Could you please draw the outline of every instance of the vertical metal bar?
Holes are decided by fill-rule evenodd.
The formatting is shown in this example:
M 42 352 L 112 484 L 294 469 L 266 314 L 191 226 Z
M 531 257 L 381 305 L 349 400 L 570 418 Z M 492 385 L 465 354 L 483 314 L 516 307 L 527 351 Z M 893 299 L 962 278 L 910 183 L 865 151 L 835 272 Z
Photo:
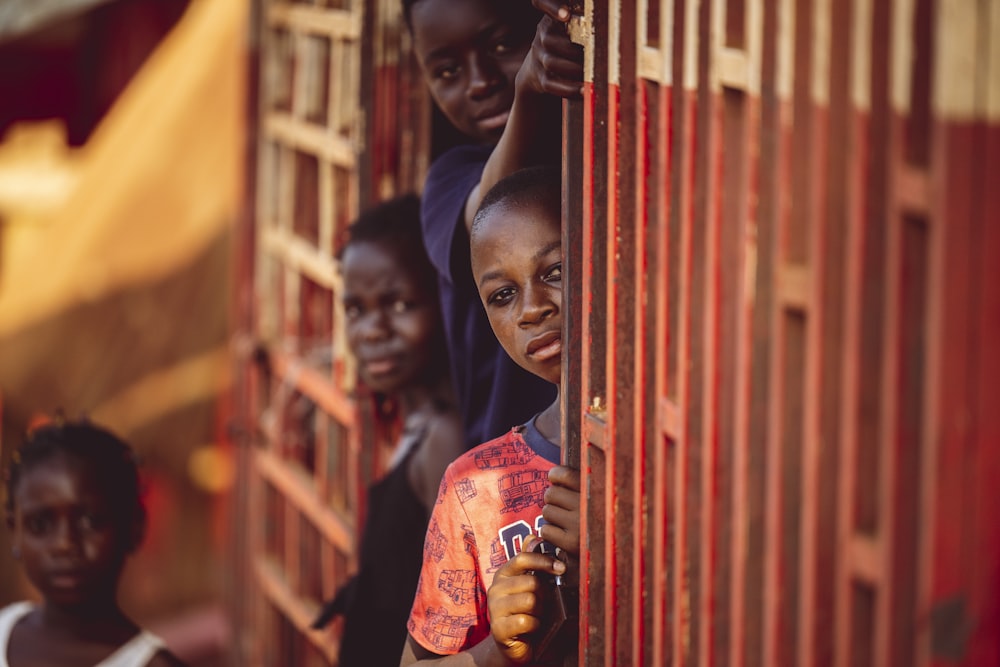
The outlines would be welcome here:
M 772 285 L 775 292 L 770 314 L 771 348 L 769 363 L 767 392 L 769 404 L 766 418 L 769 422 L 765 448 L 764 567 L 763 593 L 764 614 L 762 648 L 764 665 L 783 665 L 778 650 L 779 636 L 794 648 L 794 640 L 781 625 L 781 592 L 786 580 L 782 575 L 784 567 L 781 557 L 782 524 L 781 519 L 782 496 L 777 472 L 781 467 L 782 405 L 778 397 L 784 395 L 783 378 L 783 356 L 785 329 L 782 319 L 785 306 L 781 293 L 778 268 L 787 260 L 786 240 L 789 212 L 791 105 L 797 24 L 801 19 L 794 0 L 780 0 L 777 13 L 778 54 L 776 60 L 776 107 L 774 169 L 773 233 L 771 255 Z
M 583 384 L 582 362 L 584 357 L 583 316 L 584 283 L 583 276 L 584 197 L 583 180 L 583 101 L 568 100 L 564 102 L 562 133 L 564 147 L 562 169 L 562 234 L 564 283 L 563 298 L 563 330 L 564 350 L 560 394 L 560 409 L 562 416 L 562 464 L 584 471 L 582 451 L 586 445 L 582 442 L 581 423 L 585 403 L 581 391 Z M 588 620 L 581 614 L 579 621 L 579 644 L 564 661 L 566 667 L 577 664 L 589 641 Z M 584 609 L 589 593 L 584 565 L 589 569 L 589 560 L 581 553 L 580 609 Z M 587 545 L 586 497 L 584 493 L 581 509 L 581 545 Z
M 675 4 L 674 37 L 674 99 L 673 103 L 676 144 L 672 153 L 671 172 L 675 179 L 672 189 L 674 204 L 671 215 L 678 230 L 679 242 L 676 251 L 670 255 L 678 265 L 676 353 L 672 356 L 679 361 L 676 376 L 676 399 L 682 415 L 676 437 L 674 463 L 670 476 L 673 526 L 673 555 L 672 627 L 673 641 L 671 653 L 675 665 L 689 665 L 691 653 L 691 614 L 688 519 L 688 425 L 687 412 L 689 379 L 685 368 L 690 347 L 690 321 L 688 315 L 690 306 L 691 236 L 693 161 L 694 89 L 696 84 L 697 16 L 695 3 L 690 0 L 677 0 Z
M 829 0 L 815 2 L 812 19 L 812 91 L 808 125 L 809 137 L 809 183 L 800 216 L 792 223 L 807 230 L 807 264 L 810 277 L 806 338 L 805 399 L 802 438 L 802 468 L 799 560 L 800 564 L 797 664 L 826 664 L 826 656 L 821 654 L 825 634 L 817 624 L 825 609 L 825 596 L 820 595 L 830 575 L 819 567 L 826 554 L 821 546 L 826 526 L 831 525 L 834 517 L 823 515 L 822 500 L 837 471 L 823 466 L 828 461 L 832 445 L 821 449 L 826 374 L 824 350 L 837 344 L 835 304 L 825 297 L 840 286 L 827 284 L 827 272 L 840 270 L 830 255 L 840 241 L 830 233 L 832 199 L 843 200 L 838 194 L 840 174 L 830 166 L 841 160 L 845 149 L 839 123 L 847 114 L 846 86 L 847 60 L 836 56 L 834 44 L 848 43 L 847 27 L 850 17 L 850 5 L 839 4 L 835 13 Z M 827 139 L 831 131 L 840 132 L 829 147 Z
M 634 664 L 641 665 L 648 663 L 650 656 L 648 614 L 654 602 L 651 596 L 647 598 L 648 585 L 652 575 L 649 569 L 649 546 L 655 520 L 646 501 L 653 483 L 652 448 L 658 440 L 656 430 L 647 427 L 655 422 L 657 400 L 650 400 L 649 388 L 655 386 L 656 369 L 654 352 L 649 345 L 649 331 L 655 320 L 655 305 L 649 306 L 649 289 L 650 261 L 649 232 L 657 228 L 655 219 L 656 207 L 650 200 L 648 185 L 653 168 L 647 146 L 650 129 L 650 103 L 645 85 L 633 75 L 635 108 L 633 115 L 635 170 L 630 175 L 634 182 L 634 214 L 626 223 L 632 226 L 630 234 L 634 242 L 633 265 L 635 324 L 632 331 L 635 349 L 631 371 L 633 378 L 629 399 L 633 404 L 631 429 L 635 440 L 632 471 L 632 493 L 629 501 L 635 509 L 632 541 L 634 548 L 630 597 L 632 601 L 632 624 L 631 651 Z
M 724 109 L 718 68 L 723 42 L 724 1 L 717 0 L 703 4 L 699 21 L 700 44 L 699 83 L 698 172 L 695 198 L 701 202 L 695 218 L 704 230 L 702 255 L 694 260 L 703 265 L 701 304 L 701 312 L 691 314 L 701 319 L 701 342 L 700 414 L 692 417 L 699 420 L 701 466 L 699 483 L 701 490 L 700 554 L 698 567 L 699 587 L 698 610 L 698 664 L 707 665 L 717 664 L 715 638 L 718 626 L 725 624 L 724 616 L 717 613 L 717 600 L 725 601 L 726 590 L 716 590 L 717 570 L 724 561 L 719 553 L 716 532 L 721 519 L 719 514 L 722 474 L 725 463 L 720 451 L 719 434 L 720 410 L 724 409 L 719 400 L 719 354 L 718 329 L 720 317 L 720 237 L 723 160 L 721 154 L 723 113 Z
M 876 63 L 871 40 L 881 38 L 873 34 L 873 5 L 866 0 L 858 0 L 854 9 L 855 17 L 851 49 L 854 55 L 851 83 L 852 117 L 847 140 L 851 153 L 846 165 L 843 270 L 843 335 L 839 379 L 839 408 L 835 417 L 839 421 L 836 532 L 838 545 L 849 545 L 854 537 L 856 510 L 854 487 L 858 482 L 857 470 L 859 405 L 858 396 L 862 382 L 861 341 L 864 272 L 864 229 L 869 139 L 871 104 L 871 86 L 880 79 L 871 72 Z M 834 563 L 833 618 L 833 664 L 844 667 L 848 664 L 863 664 L 866 658 L 852 649 L 858 639 L 852 635 L 852 601 L 856 596 L 851 552 L 842 548 Z M 835 361 L 831 360 L 828 366 L 830 375 L 835 373 Z
M 579 652 L 582 664 L 601 665 L 605 660 L 605 615 L 604 592 L 606 587 L 605 546 L 607 538 L 604 522 L 604 500 L 606 489 L 604 474 L 604 452 L 585 438 L 590 411 L 603 405 L 603 370 L 595 362 L 603 352 L 603 334 L 594 335 L 596 322 L 603 323 L 604 308 L 601 302 L 602 260 L 595 252 L 595 241 L 601 224 L 598 203 L 605 184 L 602 164 L 599 158 L 602 139 L 595 131 L 601 121 L 598 99 L 602 93 L 595 83 L 594 64 L 601 41 L 596 34 L 607 23 L 595 15 L 595 3 L 587 1 L 584 22 L 589 21 L 593 31 L 589 44 L 585 44 L 585 79 L 582 105 L 582 160 L 581 191 L 578 200 L 582 202 L 579 264 L 581 291 L 580 318 L 583 330 L 592 333 L 581 342 L 580 374 L 581 400 L 578 405 L 579 427 L 581 435 L 581 476 L 584 493 L 582 499 L 581 561 L 580 618 L 580 637 Z
M 1000 449 L 994 445 L 1000 441 L 1000 413 L 994 409 L 998 396 L 996 378 L 1000 376 L 1000 353 L 995 342 L 1000 334 L 1000 281 L 993 280 L 993 259 L 1000 254 L 1000 226 L 994 223 L 1000 219 L 1000 190 L 992 186 L 989 174 L 996 174 L 1000 168 L 1000 87 L 997 83 L 1000 72 L 1000 9 L 995 4 L 985 6 L 980 22 L 990 26 L 989 68 L 980 88 L 987 87 L 987 93 L 978 98 L 990 101 L 981 112 L 984 118 L 975 144 L 979 147 L 979 155 L 972 158 L 972 163 L 981 166 L 975 197 L 978 204 L 976 215 L 980 229 L 977 260 L 973 266 L 973 280 L 979 283 L 979 299 L 973 310 L 976 335 L 976 359 L 972 388 L 975 398 L 976 427 L 974 432 L 975 460 L 972 467 L 976 472 L 973 516 L 978 517 L 972 528 L 977 540 L 971 550 L 977 557 L 971 606 L 977 614 L 978 624 L 969 655 L 969 664 L 1000 664 L 1000 545 L 1000 530 L 995 519 L 1000 513 L 1000 500 L 995 492 L 995 482 L 1000 476 Z M 934 432 L 929 426 L 924 428 L 928 436 L 928 450 L 933 451 L 930 444 Z M 937 366 L 932 351 L 928 364 L 931 369 Z M 934 387 L 936 378 L 928 375 L 928 387 Z M 940 322 L 933 311 L 929 315 L 931 322 Z M 942 350 L 938 338 L 933 350 Z M 986 51 L 985 45 L 980 43 L 980 52 Z M 933 467 L 924 464 L 925 472 Z

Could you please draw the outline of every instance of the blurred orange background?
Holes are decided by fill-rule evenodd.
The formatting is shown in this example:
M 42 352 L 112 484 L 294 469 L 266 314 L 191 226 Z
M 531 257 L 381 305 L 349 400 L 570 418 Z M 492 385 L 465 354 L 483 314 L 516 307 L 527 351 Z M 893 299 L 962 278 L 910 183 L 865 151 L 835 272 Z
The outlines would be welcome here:
M 146 543 L 130 565 L 120 592 L 124 606 L 142 623 L 162 633 L 177 653 L 194 664 L 217 664 L 228 633 L 222 612 L 225 493 L 232 476 L 222 417 L 228 385 L 233 227 L 242 210 L 245 147 L 247 3 L 236 0 L 119 0 L 10 2 L 0 13 L 0 273 L 0 393 L 4 463 L 31 420 L 60 408 L 70 417 L 86 415 L 118 432 L 136 447 L 144 463 L 151 523 Z M 0 605 L 30 596 L 4 535 L 0 540 Z

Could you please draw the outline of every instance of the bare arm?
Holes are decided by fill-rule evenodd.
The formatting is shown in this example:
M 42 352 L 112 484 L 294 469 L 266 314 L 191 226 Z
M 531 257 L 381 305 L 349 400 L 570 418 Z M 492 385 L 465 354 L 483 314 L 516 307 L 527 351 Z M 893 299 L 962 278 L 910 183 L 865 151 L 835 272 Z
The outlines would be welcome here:
M 473 188 L 466 202 L 464 217 L 467 230 L 471 228 L 472 221 L 483 197 L 498 181 L 520 169 L 542 163 L 559 154 L 561 139 L 561 98 L 578 97 L 581 93 L 583 73 L 582 48 L 569 40 L 566 25 L 570 15 L 566 7 L 550 0 L 533 0 L 536 7 L 546 13 L 538 25 L 533 43 L 517 75 L 514 100 L 508 120 L 500 140 L 487 161 L 479 184 Z
M 432 419 L 423 443 L 410 461 L 410 468 L 407 472 L 410 484 L 416 496 L 420 499 L 429 513 L 436 501 L 441 480 L 448 465 L 464 452 L 464 434 L 460 418 L 456 413 L 438 414 Z

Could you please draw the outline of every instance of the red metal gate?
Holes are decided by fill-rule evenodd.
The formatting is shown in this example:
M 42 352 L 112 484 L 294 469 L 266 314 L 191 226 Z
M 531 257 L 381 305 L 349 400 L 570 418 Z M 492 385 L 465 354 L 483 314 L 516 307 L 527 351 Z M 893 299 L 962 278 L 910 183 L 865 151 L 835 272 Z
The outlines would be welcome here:
M 990 490 L 1000 472 L 1000 428 L 994 379 L 1000 371 L 1000 281 L 988 273 L 989 260 L 1000 255 L 1000 7 L 995 3 L 957 3 L 929 0 L 614 0 L 589 3 L 577 29 L 587 47 L 588 81 L 584 103 L 567 113 L 567 250 L 570 275 L 570 348 L 581 350 L 565 377 L 568 441 L 582 433 L 585 500 L 582 665 L 879 665 L 1000 664 L 1000 496 Z
M 580 662 L 587 665 L 1000 665 L 1000 498 L 990 487 L 1000 476 L 1000 414 L 995 379 L 1000 373 L 1000 282 L 988 272 L 1000 253 L 1000 4 L 924 0 L 613 0 L 589 3 L 576 29 L 587 48 L 588 80 L 585 100 L 568 106 L 566 130 L 566 243 L 570 301 L 563 401 L 568 442 L 578 442 L 586 484 Z M 248 557 L 235 561 L 240 577 L 241 664 L 332 664 L 336 636 L 305 629 L 320 594 L 329 595 L 348 569 L 364 480 L 378 464 L 361 445 L 367 416 L 349 394 L 351 373 L 337 335 L 334 240 L 361 205 L 420 184 L 430 150 L 426 94 L 408 59 L 395 0 L 259 3 L 262 65 L 257 225 L 243 246 L 257 258 L 241 279 L 242 333 L 262 346 L 243 345 L 240 414 L 258 439 L 245 453 L 241 474 L 253 490 L 235 532 Z

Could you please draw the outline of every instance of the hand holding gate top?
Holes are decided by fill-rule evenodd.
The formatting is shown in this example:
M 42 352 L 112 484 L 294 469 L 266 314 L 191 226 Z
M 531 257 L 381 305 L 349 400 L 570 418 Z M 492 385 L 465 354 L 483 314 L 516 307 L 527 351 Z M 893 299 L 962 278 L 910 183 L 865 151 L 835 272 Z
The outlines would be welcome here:
M 545 14 L 539 23 L 530 49 L 517 75 L 517 89 L 523 93 L 528 91 L 568 98 L 579 97 L 582 93 L 583 69 L 583 49 L 570 40 L 566 25 L 571 15 L 567 6 L 549 0 L 533 0 L 534 6 Z

